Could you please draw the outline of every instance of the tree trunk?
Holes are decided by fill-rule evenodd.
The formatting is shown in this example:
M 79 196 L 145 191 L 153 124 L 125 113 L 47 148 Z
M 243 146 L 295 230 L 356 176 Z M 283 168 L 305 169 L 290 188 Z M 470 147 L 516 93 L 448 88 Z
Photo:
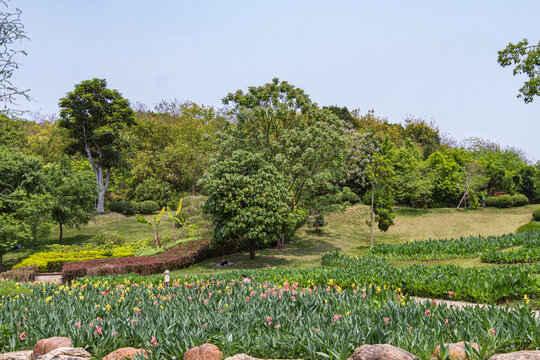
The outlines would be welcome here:
M 371 208 L 371 212 L 370 231 L 370 248 L 373 248 L 373 229 L 374 211 L 374 190 L 375 188 L 373 183 L 372 185 L 372 189 Z
M 154 232 L 154 236 L 155 244 L 156 249 L 161 247 L 160 242 L 160 241 L 157 228 L 155 227 L 153 228 Z
M 62 223 L 59 223 L 60 232 L 59 239 L 59 244 L 61 244 L 62 246 L 63 234 L 63 230 Z
M 253 240 L 249 240 L 250 244 L 250 260 L 254 260 L 255 258 L 255 241 Z
M 282 250 L 284 247 L 284 234 L 280 234 L 277 239 L 276 251 L 277 250 Z
M 106 170 L 106 175 L 105 170 L 102 165 L 98 165 L 94 167 L 94 170 L 98 186 L 97 213 L 103 213 L 105 212 L 104 208 L 104 204 L 105 196 L 108 186 L 110 177 L 110 168 Z
M 194 194 L 195 194 L 195 181 L 193 181 L 192 184 L 192 188 L 191 193 Z

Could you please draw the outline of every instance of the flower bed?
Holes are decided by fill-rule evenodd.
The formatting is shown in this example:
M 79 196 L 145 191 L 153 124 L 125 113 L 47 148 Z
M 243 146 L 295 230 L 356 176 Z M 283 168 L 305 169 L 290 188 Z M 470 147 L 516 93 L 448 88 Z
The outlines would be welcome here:
M 336 285 L 302 287 L 293 282 L 267 283 L 249 271 L 250 284 L 243 283 L 240 277 L 225 281 L 212 278 L 196 281 L 189 279 L 172 282 L 171 287 L 149 284 L 145 282 L 133 283 L 120 275 L 104 281 L 75 280 L 70 286 L 38 283 L 30 286 L 32 293 L 28 295 L 17 295 L 2 299 L 0 322 L 3 330 L 0 336 L 0 352 L 30 348 L 39 339 L 52 336 L 65 336 L 71 338 L 73 346 L 84 347 L 98 359 L 116 348 L 131 346 L 151 351 L 151 359 L 179 359 L 188 348 L 208 342 L 218 345 L 226 357 L 239 352 L 262 358 L 301 358 L 310 359 L 345 358 L 351 355 L 355 347 L 364 344 L 388 343 L 407 350 L 426 360 L 440 343 L 463 340 L 477 342 L 490 354 L 540 347 L 540 323 L 525 307 L 514 311 L 499 308 L 451 309 L 428 302 L 419 305 L 397 290 L 392 291 L 376 285 L 346 290 Z

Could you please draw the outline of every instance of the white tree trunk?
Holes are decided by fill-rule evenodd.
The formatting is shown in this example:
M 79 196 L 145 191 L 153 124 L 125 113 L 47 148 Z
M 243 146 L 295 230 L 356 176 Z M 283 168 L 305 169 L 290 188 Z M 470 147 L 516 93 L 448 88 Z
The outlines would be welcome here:
M 99 214 L 105 212 L 104 207 L 104 202 L 105 196 L 108 186 L 110 175 L 110 169 L 108 169 L 106 174 L 104 178 L 104 173 L 105 169 L 100 165 L 94 166 L 94 171 L 96 176 L 96 180 L 98 184 L 98 195 L 97 210 Z

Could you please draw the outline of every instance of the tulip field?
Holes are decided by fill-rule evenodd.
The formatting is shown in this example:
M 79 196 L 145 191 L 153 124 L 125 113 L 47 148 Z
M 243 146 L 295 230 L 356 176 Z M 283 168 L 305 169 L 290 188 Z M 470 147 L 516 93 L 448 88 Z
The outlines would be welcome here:
M 369 251 L 370 255 L 383 256 L 395 259 L 414 260 L 429 260 L 467 258 L 481 256 L 485 256 L 485 253 L 496 252 L 505 249 L 517 246 L 522 246 L 525 248 L 537 249 L 540 245 L 540 230 L 524 232 L 519 234 L 509 234 L 497 236 L 473 236 L 447 239 L 414 241 L 401 244 L 377 244 L 374 248 Z
M 439 306 L 433 300 L 420 304 L 410 299 L 405 290 L 388 283 L 350 283 L 349 279 L 353 266 L 343 267 L 348 262 L 361 268 L 360 260 L 333 253 L 327 254 L 323 262 L 333 262 L 332 266 L 293 270 L 257 270 L 248 272 L 249 283 L 243 282 L 238 272 L 227 272 L 214 277 L 200 277 L 175 279 L 168 288 L 161 281 L 161 276 L 144 277 L 133 275 L 80 279 L 68 285 L 48 283 L 21 284 L 0 299 L 0 352 L 28 349 L 39 339 L 54 336 L 66 336 L 72 339 L 75 346 L 84 347 L 98 359 L 117 348 L 129 346 L 148 349 L 153 359 L 180 359 L 187 349 L 208 342 L 218 345 L 227 356 L 242 352 L 261 358 L 346 359 L 358 345 L 387 343 L 407 350 L 423 359 L 428 359 L 435 347 L 444 342 L 474 341 L 482 347 L 479 358 L 498 352 L 540 348 L 540 322 L 525 306 L 512 310 L 501 308 L 468 308 L 461 310 Z M 456 289 L 448 287 L 445 291 L 452 294 Z

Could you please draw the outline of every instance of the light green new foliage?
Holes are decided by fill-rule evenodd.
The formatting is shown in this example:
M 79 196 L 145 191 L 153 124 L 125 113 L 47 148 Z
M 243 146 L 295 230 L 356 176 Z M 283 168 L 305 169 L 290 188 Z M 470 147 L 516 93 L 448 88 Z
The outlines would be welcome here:
M 163 207 L 160 212 L 156 215 L 154 215 L 153 222 L 153 223 L 150 222 L 143 217 L 139 215 L 136 215 L 137 219 L 138 222 L 152 227 L 154 234 L 154 241 L 156 249 L 161 247 L 160 239 L 159 236 L 158 227 L 161 221 L 162 216 L 166 209 L 166 207 Z

